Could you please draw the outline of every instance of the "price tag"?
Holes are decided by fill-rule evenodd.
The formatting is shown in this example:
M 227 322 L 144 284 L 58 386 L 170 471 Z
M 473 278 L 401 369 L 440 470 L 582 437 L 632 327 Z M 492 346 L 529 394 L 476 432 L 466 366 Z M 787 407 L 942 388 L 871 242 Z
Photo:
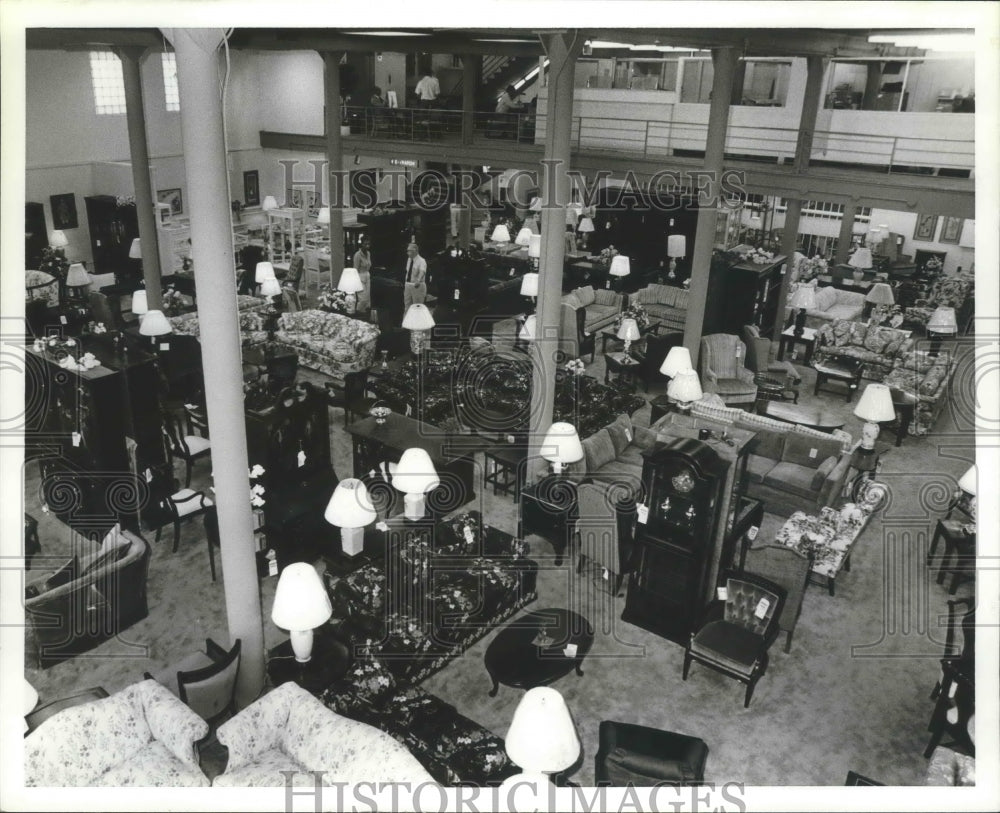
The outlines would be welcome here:
M 602 579 L 606 581 L 609 580 L 609 572 L 607 568 L 603 568 L 602 571 Z
M 625 434 L 628 442 L 631 443 L 633 439 L 633 437 L 632 432 L 630 428 L 626 428 L 625 430 Z
M 60 315 L 60 322 L 63 326 L 68 324 L 67 319 L 65 315 Z
M 811 448 L 809 452 L 809 457 L 810 459 L 814 459 L 816 458 L 818 454 L 818 450 L 815 448 Z
M 71 436 L 72 444 L 75 447 L 79 447 L 82 439 L 81 433 L 74 431 Z
M 563 651 L 565 656 L 569 658 L 573 658 L 577 655 L 578 648 L 577 644 L 567 643 Z
M 641 524 L 646 524 L 648 520 L 649 508 L 645 504 L 641 504 L 637 506 L 637 522 Z
M 159 350 L 162 351 L 169 351 L 170 347 L 169 343 L 165 342 L 163 342 L 159 344 Z
M 148 467 L 144 472 L 145 478 L 147 483 L 152 482 L 153 476 L 151 471 Z
M 306 460 L 306 455 L 304 451 L 300 450 L 297 455 L 297 461 L 298 467 L 304 467 Z
M 509 272 L 509 277 L 513 277 L 515 274 L 515 269 L 512 267 Z
M 755 617 L 762 619 L 765 617 L 770 605 L 768 598 L 761 598 L 757 605 L 754 613 Z
M 718 600 L 722 601 L 726 601 L 728 597 L 728 592 L 727 587 L 723 586 L 717 587 L 717 596 Z
M 755 525 L 748 530 L 747 534 L 747 538 L 751 541 L 755 540 L 759 532 L 759 527 Z
M 278 575 L 278 567 L 276 559 L 273 558 L 268 560 L 268 576 L 274 576 Z
M 457 287 L 454 292 L 454 300 L 458 301 L 460 298 L 460 291 Z

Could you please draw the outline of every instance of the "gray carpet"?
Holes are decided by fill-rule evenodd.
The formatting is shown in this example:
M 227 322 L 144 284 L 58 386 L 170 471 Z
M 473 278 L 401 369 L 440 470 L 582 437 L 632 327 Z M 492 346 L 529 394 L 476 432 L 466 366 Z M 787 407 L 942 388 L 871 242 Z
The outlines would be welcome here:
M 943 639 L 942 619 L 948 595 L 923 562 L 930 535 L 955 482 L 971 461 L 975 442 L 969 428 L 971 377 L 963 365 L 957 374 L 953 405 L 941 417 L 932 436 L 909 439 L 885 456 L 881 479 L 891 487 L 892 500 L 882 515 L 876 516 L 855 545 L 850 572 L 841 575 L 833 598 L 820 586 L 809 586 L 790 654 L 784 654 L 781 641 L 772 648 L 770 665 L 748 709 L 743 708 L 743 686 L 695 663 L 687 682 L 681 680 L 683 648 L 621 621 L 624 600 L 599 592 L 588 578 L 576 575 L 572 558 L 555 568 L 549 543 L 533 535 L 528 540 L 541 568 L 538 600 L 526 610 L 566 606 L 584 614 L 598 631 L 595 645 L 583 664 L 584 676 L 572 674 L 556 682 L 576 720 L 584 753 L 573 782 L 591 784 L 599 721 L 614 720 L 639 723 L 702 737 L 710 747 L 706 778 L 715 782 L 736 781 L 754 785 L 842 785 L 849 769 L 891 785 L 922 785 L 927 761 L 922 757 Z M 150 617 L 89 653 L 43 671 L 27 664 L 25 674 L 45 702 L 97 684 L 113 692 L 201 647 L 206 636 L 227 643 L 223 582 L 211 583 L 202 527 L 198 520 L 184 525 L 179 552 L 172 554 L 169 528 L 154 549 L 149 572 Z M 488 697 L 489 682 L 481 659 L 493 632 L 422 685 L 496 733 L 504 734 L 522 692 L 502 686 L 496 698 Z M 70 548 L 69 529 L 39 509 L 37 464 L 25 468 L 25 510 L 38 518 L 44 553 L 59 562 Z M 478 494 L 487 521 L 511 533 L 516 530 L 516 509 L 511 497 Z M 330 409 L 332 458 L 341 477 L 350 474 L 350 448 L 341 410 Z M 812 396 L 813 372 L 803 366 L 803 403 L 819 402 L 844 412 L 847 430 L 857 436 L 861 424 L 843 398 L 831 393 Z M 272 647 L 286 637 L 268 619 L 276 578 L 265 578 L 261 584 L 266 646 Z M 760 539 L 772 537 L 784 518 L 768 515 Z M 210 463 L 196 464 L 195 487 L 206 488 Z M 603 362 L 599 357 L 587 372 L 603 379 Z M 208 773 L 219 772 L 218 756 L 209 756 Z M 647 406 L 635 418 L 647 423 Z

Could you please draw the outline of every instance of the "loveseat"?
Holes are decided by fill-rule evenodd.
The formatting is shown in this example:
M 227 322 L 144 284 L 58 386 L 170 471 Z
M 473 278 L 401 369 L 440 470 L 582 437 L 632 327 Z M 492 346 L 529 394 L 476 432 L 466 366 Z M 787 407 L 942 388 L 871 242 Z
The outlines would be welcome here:
M 814 365 L 826 361 L 834 361 L 843 357 L 854 359 L 862 362 L 862 377 L 876 381 L 882 382 L 893 368 L 899 356 L 911 351 L 914 344 L 907 331 L 885 326 L 870 325 L 864 322 L 839 320 L 823 326 L 816 331 L 812 361 Z
M 577 310 L 583 308 L 585 315 L 582 328 L 588 335 L 613 325 L 624 305 L 624 295 L 607 289 L 596 288 L 586 285 L 575 289 L 564 295 L 561 302 L 560 342 L 564 351 L 569 354 L 569 358 L 578 358 L 581 353 L 578 332 L 578 323 Z
M 898 356 L 895 365 L 883 381 L 887 386 L 898 389 L 916 399 L 913 421 L 910 425 L 909 432 L 916 435 L 925 435 L 932 429 L 948 399 L 949 387 L 957 365 L 957 360 L 949 353 L 943 352 L 936 356 L 916 351 L 909 351 Z
M 653 283 L 629 295 L 628 304 L 640 304 L 646 311 L 650 318 L 663 324 L 666 328 L 674 330 L 684 330 L 689 294 L 689 290 L 675 286 Z
M 293 682 L 286 682 L 260 698 L 218 728 L 217 740 L 229 750 L 226 771 L 215 778 L 212 785 L 224 787 L 286 787 L 286 772 L 292 772 L 290 779 L 293 786 L 315 787 L 318 777 L 324 787 L 339 783 L 409 783 L 411 788 L 433 780 L 416 759 L 396 740 L 374 727 L 332 712 L 308 692 Z
M 149 545 L 142 537 L 129 531 L 119 531 L 116 526 L 106 536 L 99 549 L 87 555 L 76 555 L 56 571 L 42 574 L 26 586 L 25 611 L 39 666 L 46 668 L 89 649 L 128 628 L 148 615 L 147 589 L 146 585 L 150 555 Z
M 815 308 L 806 310 L 806 317 L 805 326 L 811 328 L 820 328 L 832 322 L 840 320 L 851 320 L 860 319 L 863 315 L 865 303 L 865 295 L 859 292 L 843 290 L 830 286 L 816 287 L 815 294 Z
M 131 685 L 109 697 L 62 710 L 45 721 L 25 739 L 25 785 L 31 787 L 203 787 L 211 784 L 200 768 L 195 743 L 208 734 L 209 725 L 155 680 L 147 680 Z
M 908 326 L 925 327 L 935 308 L 943 306 L 954 308 L 959 329 L 962 330 L 974 314 L 974 301 L 975 275 L 971 272 L 964 272 L 960 274 L 952 274 L 938 277 L 929 288 L 911 301 L 901 299 L 899 304 L 903 307 L 904 323 Z
M 197 310 L 186 313 L 168 317 L 172 332 L 176 334 L 192 336 L 196 338 L 200 336 L 199 320 Z M 243 294 L 237 294 L 237 308 L 241 318 L 241 332 L 245 330 L 242 316 L 246 314 L 257 313 L 265 309 L 268 303 L 264 298 Z M 255 321 L 247 324 L 258 325 Z

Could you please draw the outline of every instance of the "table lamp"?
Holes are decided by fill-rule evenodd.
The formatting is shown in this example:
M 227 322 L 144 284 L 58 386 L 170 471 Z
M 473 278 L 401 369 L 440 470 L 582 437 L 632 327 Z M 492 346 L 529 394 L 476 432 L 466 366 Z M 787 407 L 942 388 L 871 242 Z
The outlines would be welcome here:
M 529 211 L 534 212 L 540 212 L 542 209 L 542 202 L 540 196 L 536 196 L 532 198 L 529 204 Z
M 665 376 L 672 378 L 676 376 L 679 372 L 693 370 L 690 353 L 687 347 L 683 346 L 675 346 L 670 349 L 658 371 Z
M 624 318 L 617 332 L 617 338 L 624 341 L 624 356 L 628 357 L 630 353 L 631 343 L 639 339 L 640 335 L 639 329 L 635 318 Z
M 622 278 L 630 274 L 630 262 L 629 257 L 619 254 L 612 258 L 609 271 L 609 279 L 606 287 L 610 288 L 611 284 L 610 277 L 615 277 Z
M 538 293 L 539 274 L 536 272 L 530 272 L 523 275 L 520 290 L 520 295 L 525 296 L 530 298 L 533 305 Z
M 509 230 L 505 224 L 498 224 L 494 229 L 490 237 L 491 241 L 501 244 L 508 244 L 511 240 Z
M 528 247 L 528 256 L 532 263 L 533 268 L 537 271 L 540 262 L 541 242 L 541 234 L 532 234 Z
M 870 290 L 865 296 L 865 300 L 871 307 L 871 316 L 878 317 L 885 309 L 894 305 L 894 296 L 890 285 L 883 282 L 879 282 L 874 284 Z
M 278 581 L 271 613 L 272 621 L 279 627 L 289 631 L 294 654 L 298 663 L 307 663 L 311 659 L 313 643 L 313 629 L 325 623 L 332 615 L 332 606 L 328 595 L 313 565 L 305 562 L 296 562 L 283 569 Z
M 343 552 L 349 556 L 354 556 L 362 552 L 364 539 L 364 527 L 374 521 L 377 516 L 364 483 L 357 478 L 347 478 L 339 482 L 325 510 L 324 517 L 327 522 L 341 528 L 341 542 Z
M 317 225 L 329 225 L 330 221 L 330 212 L 328 207 L 323 207 L 318 210 L 317 216 Z
M 411 351 L 416 355 L 420 354 L 424 346 L 427 334 L 435 325 L 434 319 L 426 305 L 421 303 L 415 303 L 410 305 L 403 317 L 402 327 L 411 331 Z
M 279 208 L 278 204 L 274 196 L 268 195 L 263 200 L 261 208 L 265 211 L 270 211 Z
M 866 386 L 857 405 L 854 410 L 854 414 L 866 422 L 863 427 L 861 438 L 861 448 L 868 450 L 874 449 L 875 441 L 879 433 L 878 423 L 895 420 L 895 408 L 892 401 L 891 392 L 887 385 L 879 383 L 871 383 Z
M 595 227 L 592 218 L 585 216 L 580 219 L 578 230 L 581 235 L 581 247 L 586 247 L 589 239 L 589 235 L 595 231 Z
M 425 510 L 425 494 L 440 485 L 440 480 L 430 456 L 424 449 L 413 447 L 404 451 L 392 474 L 392 485 L 404 494 L 404 517 L 410 520 L 419 520 L 423 518 Z
M 580 755 L 581 747 L 574 723 L 562 695 L 555 689 L 543 686 L 529 689 L 521 699 L 515 711 L 505 739 L 506 751 L 511 760 L 522 769 L 522 773 L 509 778 L 500 786 L 507 789 L 508 797 L 519 784 L 526 784 L 535 790 L 534 805 L 539 803 L 539 794 L 547 803 L 551 792 L 551 775 L 565 771 L 576 763 Z
M 874 264 L 871 249 L 862 246 L 855 251 L 848 260 L 848 265 L 855 269 L 854 276 L 855 280 L 860 280 L 863 276 L 863 271 L 872 268 Z
M 347 294 L 347 313 L 354 313 L 357 308 L 357 294 L 364 290 L 364 285 L 356 268 L 349 267 L 344 269 L 337 285 L 337 289 Z
M 255 270 L 255 284 L 261 285 L 266 279 L 277 279 L 273 265 L 270 261 L 262 261 L 257 263 Z
M 262 297 L 269 298 L 280 295 L 281 293 L 281 285 L 275 277 L 271 277 L 264 280 L 261 284 L 260 292 Z
M 807 311 L 816 308 L 816 290 L 814 286 L 807 284 L 800 284 L 793 293 L 789 301 L 791 307 L 799 309 L 795 319 L 795 324 L 793 332 L 795 336 L 799 337 L 803 335 L 807 316 Z
M 140 317 L 147 313 L 148 307 L 147 293 L 145 289 L 140 288 L 132 293 L 131 304 L 131 312 Z
M 961 477 L 958 482 L 958 486 L 960 490 L 972 496 L 977 496 L 977 470 L 974 464 Z
M 49 246 L 58 249 L 65 249 L 68 245 L 68 240 L 63 231 L 57 229 L 52 231 L 49 240 Z
M 682 258 L 686 255 L 686 236 L 682 234 L 668 235 L 667 242 L 667 255 L 670 259 L 669 274 L 669 278 L 674 279 L 676 271 L 677 259 Z
M 68 270 L 65 285 L 72 297 L 79 299 L 83 299 L 87 289 L 90 287 L 91 281 L 82 263 L 77 262 L 70 264 Z
M 565 422 L 555 422 L 550 427 L 543 441 L 541 452 L 541 456 L 552 463 L 554 474 L 561 474 L 564 465 L 576 462 L 583 458 L 584 452 L 577 431 L 573 425 Z
M 518 338 L 524 341 L 531 341 L 535 338 L 537 327 L 537 319 L 535 314 L 530 314 L 525 320 L 518 334 Z
M 168 334 L 172 332 L 172 328 L 166 317 L 161 310 L 155 309 L 150 309 L 140 319 L 139 331 L 140 335 L 152 337 L 154 341 L 156 337 Z
M 668 397 L 677 403 L 679 408 L 683 411 L 690 410 L 692 404 L 701 398 L 703 394 L 697 373 L 692 369 L 682 370 L 677 372 L 668 384 L 667 393 Z
M 527 227 L 522 227 L 518 233 L 514 241 L 516 245 L 523 247 L 529 246 L 532 233 L 531 229 Z

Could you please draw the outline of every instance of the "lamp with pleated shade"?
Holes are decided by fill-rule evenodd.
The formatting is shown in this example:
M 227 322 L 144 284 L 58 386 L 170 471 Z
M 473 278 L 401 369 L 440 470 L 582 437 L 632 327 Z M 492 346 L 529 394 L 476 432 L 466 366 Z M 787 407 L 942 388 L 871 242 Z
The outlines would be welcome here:
M 675 377 L 679 372 L 693 370 L 690 353 L 687 347 L 681 346 L 675 346 L 670 349 L 659 370 L 660 373 L 671 378 Z
M 866 295 L 865 300 L 870 303 L 877 305 L 894 305 L 894 297 L 891 286 L 886 283 L 875 283 Z
M 427 451 L 418 447 L 412 447 L 404 451 L 392 474 L 392 483 L 395 488 L 404 493 L 404 516 L 411 520 L 423 519 L 425 508 L 424 494 L 440 486 L 440 480 L 435 467 Z
M 865 421 L 862 429 L 861 442 L 861 447 L 868 450 L 873 449 L 879 432 L 879 423 L 895 420 L 895 410 L 889 386 L 879 383 L 871 383 L 866 386 L 857 405 L 854 410 L 854 415 Z
M 166 317 L 161 310 L 155 309 L 147 311 L 140 319 L 139 331 L 141 335 L 154 337 L 166 335 L 172 332 L 172 328 Z
M 502 244 L 508 244 L 511 240 L 510 234 L 506 225 L 501 223 L 495 227 L 490 237 L 491 241 Z
M 325 588 L 313 565 L 305 562 L 297 562 L 288 565 L 282 571 L 278 581 L 271 613 L 271 617 L 276 626 L 289 631 L 293 651 L 297 662 L 304 663 L 310 662 L 313 644 L 313 630 L 328 621 L 332 615 L 332 606 Z
M 556 422 L 551 425 L 544 439 L 541 449 L 541 456 L 552 463 L 554 474 L 560 474 L 564 466 L 581 460 L 585 454 L 576 429 L 573 425 L 565 422 Z
M 363 551 L 364 527 L 375 521 L 377 516 L 365 485 L 360 479 L 348 478 L 339 482 L 325 510 L 324 517 L 327 522 L 341 528 L 342 551 L 349 556 L 355 556 Z
M 701 398 L 703 394 L 697 373 L 692 369 L 678 371 L 668 384 L 667 393 L 668 397 L 678 403 L 680 409 L 690 409 L 691 404 Z
M 529 246 L 532 235 L 531 229 L 527 227 L 522 227 L 519 231 L 514 241 L 516 245 L 523 247 Z
M 551 792 L 551 775 L 567 770 L 579 759 L 581 748 L 579 738 L 571 715 L 561 694 L 551 687 L 542 686 L 529 689 L 519 701 L 505 739 L 505 748 L 512 762 L 522 769 L 522 773 L 506 779 L 501 786 L 501 792 L 506 791 L 508 799 L 512 798 L 514 790 L 520 786 L 534 788 L 535 803 L 546 803 Z
M 53 248 L 64 248 L 68 246 L 68 240 L 63 231 L 58 229 L 52 231 L 49 241 L 49 246 Z
M 142 255 L 141 238 L 134 238 L 130 246 L 128 256 L 132 259 L 141 259 Z

